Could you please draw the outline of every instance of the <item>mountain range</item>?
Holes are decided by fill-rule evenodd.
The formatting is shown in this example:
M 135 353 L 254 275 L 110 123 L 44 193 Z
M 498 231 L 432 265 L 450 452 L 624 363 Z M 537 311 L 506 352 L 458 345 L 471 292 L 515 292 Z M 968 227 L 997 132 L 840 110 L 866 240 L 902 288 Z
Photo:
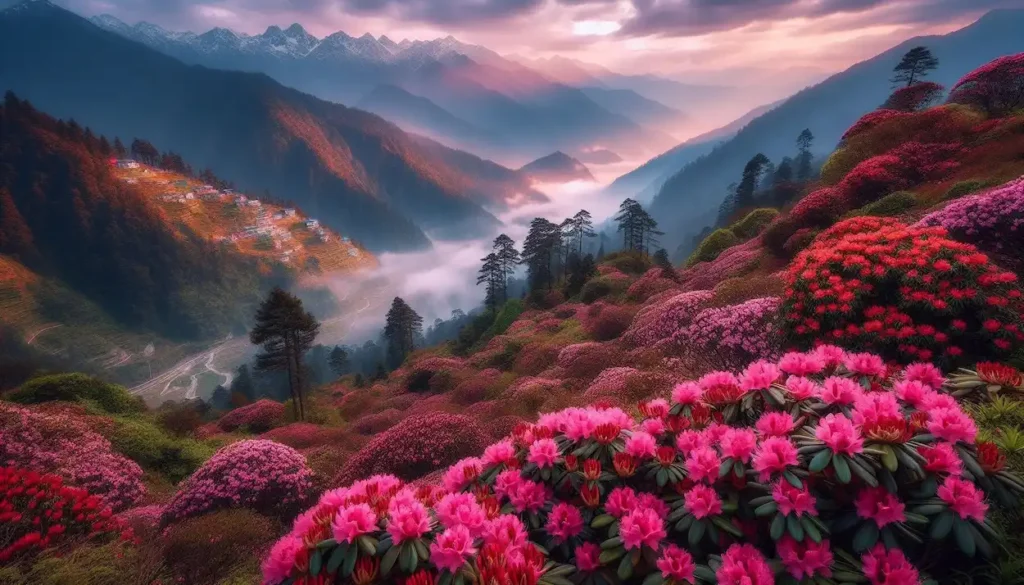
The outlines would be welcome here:
M 520 168 L 520 172 L 540 182 L 562 183 L 580 180 L 585 181 L 595 181 L 594 177 L 586 166 L 578 160 L 562 152 L 558 151 L 527 164 Z
M 747 123 L 733 137 L 673 172 L 662 183 L 651 204 L 651 212 L 667 234 L 662 241 L 673 249 L 712 223 L 729 184 L 739 180 L 746 162 L 759 152 L 776 162 L 785 156 L 794 156 L 796 151 L 795 139 L 804 128 L 810 129 L 816 138 L 812 150 L 819 162 L 833 150 L 844 131 L 864 114 L 879 107 L 892 91 L 890 80 L 893 68 L 907 51 L 916 46 L 927 46 L 939 61 L 939 68 L 929 73 L 927 79 L 949 87 L 966 73 L 998 57 L 1024 51 L 1024 10 L 993 10 L 969 26 L 945 35 L 912 38 L 880 54 L 801 91 Z
M 437 237 L 471 237 L 490 233 L 499 223 L 488 210 L 503 210 L 509 201 L 541 201 L 546 197 L 530 188 L 527 176 L 408 133 L 373 114 L 328 102 L 281 85 L 263 74 L 216 70 L 184 63 L 96 25 L 45 0 L 30 0 L 0 12 L 0 88 L 10 89 L 55 116 L 74 119 L 96 131 L 127 140 L 142 135 L 161 148 L 178 152 L 198 167 L 207 167 L 244 189 L 257 192 L 268 190 L 278 199 L 291 199 L 325 224 L 364 243 L 371 250 L 407 250 L 429 246 L 428 233 Z
M 244 35 L 219 27 L 201 34 L 168 31 L 144 21 L 131 26 L 107 14 L 91 18 L 93 23 L 188 63 L 224 69 L 265 73 L 280 82 L 322 98 L 359 107 L 390 118 L 405 129 L 424 133 L 447 144 L 519 164 L 555 150 L 573 152 L 613 143 L 618 152 L 643 155 L 678 142 L 661 129 L 686 122 L 687 114 L 665 103 L 689 103 L 697 94 L 721 99 L 730 89 L 690 86 L 652 76 L 624 76 L 596 71 L 580 84 L 572 84 L 480 46 L 463 43 L 451 36 L 430 40 L 393 40 L 368 34 L 356 38 L 340 31 L 318 39 L 297 23 L 285 28 L 272 26 L 260 35 Z M 664 102 L 632 89 L 634 85 L 659 96 Z

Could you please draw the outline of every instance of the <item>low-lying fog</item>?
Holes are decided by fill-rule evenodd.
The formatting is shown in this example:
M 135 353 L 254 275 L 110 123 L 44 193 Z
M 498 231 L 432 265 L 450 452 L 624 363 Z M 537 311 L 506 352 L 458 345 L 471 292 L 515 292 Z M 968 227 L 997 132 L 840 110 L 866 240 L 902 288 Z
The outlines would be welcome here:
M 346 323 L 343 331 L 336 332 L 343 339 L 328 339 L 332 333 L 325 328 L 320 343 L 356 343 L 377 337 L 383 325 L 383 320 L 393 298 L 400 295 L 423 317 L 426 327 L 437 318 L 448 319 L 455 308 L 468 312 L 481 304 L 484 296 L 483 286 L 475 285 L 481 260 L 490 252 L 493 238 L 503 232 L 515 240 L 520 251 L 533 217 L 543 217 L 557 223 L 584 208 L 591 213 L 596 228 L 614 214 L 621 201 L 602 193 L 603 183 L 574 182 L 565 184 L 547 184 L 535 186 L 549 197 L 549 203 L 525 205 L 498 215 L 504 226 L 486 239 L 467 241 L 435 241 L 432 250 L 413 253 L 384 253 L 379 256 L 380 268 L 357 276 L 347 275 L 329 279 L 327 285 L 341 302 Z

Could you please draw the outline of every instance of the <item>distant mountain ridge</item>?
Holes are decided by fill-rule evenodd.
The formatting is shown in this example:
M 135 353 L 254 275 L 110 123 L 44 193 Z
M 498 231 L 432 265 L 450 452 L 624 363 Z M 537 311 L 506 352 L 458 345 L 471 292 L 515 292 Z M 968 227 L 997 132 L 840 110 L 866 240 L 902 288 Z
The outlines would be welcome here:
M 926 78 L 949 87 L 966 73 L 998 57 L 1024 51 L 1024 9 L 990 11 L 973 24 L 945 35 L 913 38 L 795 94 L 780 105 L 751 121 L 732 138 L 701 158 L 692 162 L 666 180 L 652 202 L 651 211 L 667 234 L 663 242 L 672 248 L 689 239 L 712 221 L 730 183 L 738 180 L 747 161 L 759 152 L 776 162 L 784 156 L 796 154 L 795 138 L 805 127 L 815 135 L 813 151 L 818 158 L 827 156 L 838 142 L 843 132 L 863 115 L 881 105 L 892 91 L 889 80 L 893 68 L 911 47 L 926 45 L 939 60 L 939 68 Z
M 562 152 L 558 151 L 529 163 L 518 170 L 522 173 L 541 182 L 566 182 L 579 180 L 594 181 L 594 177 L 582 162 Z
M 161 148 L 172 150 L 253 192 L 269 189 L 276 197 L 293 200 L 330 227 L 364 242 L 370 250 L 406 250 L 430 245 L 425 233 L 444 238 L 487 234 L 500 223 L 486 209 L 502 210 L 508 201 L 544 199 L 529 187 L 527 179 L 509 170 L 499 179 L 460 169 L 415 138 L 375 115 L 326 102 L 277 84 L 264 75 L 214 70 L 191 66 L 112 33 L 43 0 L 35 0 L 0 12 L 0 87 L 8 88 L 60 117 L 72 117 L 108 135 L 148 137 Z M 486 163 L 465 152 L 464 159 L 475 161 L 475 168 L 489 168 Z

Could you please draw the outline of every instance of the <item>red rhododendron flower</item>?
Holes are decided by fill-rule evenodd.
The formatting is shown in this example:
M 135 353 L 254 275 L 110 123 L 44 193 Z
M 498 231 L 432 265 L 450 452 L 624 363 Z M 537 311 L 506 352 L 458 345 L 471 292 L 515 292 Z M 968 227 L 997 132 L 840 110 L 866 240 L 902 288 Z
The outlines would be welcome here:
M 908 561 L 903 552 L 898 549 L 887 550 L 882 544 L 877 544 L 873 549 L 864 555 L 861 559 L 864 574 L 870 581 L 871 585 L 920 585 L 920 576 L 915 567 Z
M 815 499 L 806 488 L 797 488 L 793 486 L 787 481 L 777 481 L 772 488 L 772 496 L 778 507 L 779 512 L 785 515 L 793 514 L 800 515 L 817 516 L 818 514 L 815 504 Z
M 797 542 L 786 534 L 777 544 L 778 553 L 787 571 L 797 579 L 811 578 L 817 576 L 830 577 L 833 560 L 829 540 L 825 539 L 818 544 L 806 537 L 802 542 Z
M 665 579 L 680 583 L 695 583 L 695 579 L 694 574 L 696 566 L 690 553 L 674 545 L 670 544 L 663 549 L 660 557 L 655 564 Z

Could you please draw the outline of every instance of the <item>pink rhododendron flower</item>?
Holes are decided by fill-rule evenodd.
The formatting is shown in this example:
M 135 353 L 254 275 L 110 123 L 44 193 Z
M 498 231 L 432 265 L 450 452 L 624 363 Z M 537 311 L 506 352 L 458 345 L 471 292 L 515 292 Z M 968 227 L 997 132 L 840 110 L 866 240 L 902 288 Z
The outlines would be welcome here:
M 821 357 L 814 353 L 807 353 L 792 352 L 784 354 L 779 363 L 779 368 L 787 374 L 795 376 L 807 376 L 820 373 L 825 368 L 825 362 Z
M 459 461 L 447 469 L 442 479 L 442 483 L 448 492 L 456 492 L 461 490 L 475 481 L 483 470 L 483 461 L 473 456 Z
M 959 409 L 959 405 L 954 397 L 948 394 L 937 392 L 932 392 L 925 397 L 922 403 L 921 410 L 928 411 L 938 409 L 951 409 L 955 410 Z
M 625 452 L 632 456 L 642 460 L 643 459 L 654 457 L 657 449 L 657 444 L 654 438 L 650 434 L 640 431 L 634 432 L 625 440 Z
M 919 382 L 935 390 L 941 389 L 945 379 L 940 370 L 932 364 L 926 363 L 914 363 L 907 366 L 903 372 L 903 380 L 909 382 Z
M 857 354 L 848 354 L 843 363 L 846 368 L 851 372 L 860 376 L 881 377 L 885 375 L 886 371 L 886 367 L 884 362 L 880 356 L 868 353 L 859 353 Z
M 846 359 L 846 352 L 842 348 L 831 345 L 820 345 L 814 349 L 813 354 L 824 362 L 825 367 L 834 367 L 843 363 Z
M 690 430 L 682 431 L 677 437 L 676 442 L 677 449 L 684 455 L 695 449 L 702 447 L 709 447 L 710 445 L 707 441 L 705 435 L 698 431 Z
M 745 463 L 749 462 L 756 446 L 757 442 L 754 432 L 748 429 L 730 428 L 722 435 L 720 445 L 723 457 L 731 458 Z
M 607 513 L 617 518 L 621 518 L 635 509 L 637 505 L 637 498 L 636 494 L 632 489 L 625 487 L 617 487 L 610 492 L 605 503 L 605 508 Z
M 797 376 L 789 376 L 785 383 L 785 388 L 795 401 L 806 400 L 810 398 L 818 396 L 821 390 L 820 386 L 812 380 L 808 378 Z
M 501 472 L 495 477 L 494 490 L 495 494 L 500 497 L 509 497 L 511 493 L 515 492 L 523 481 L 520 470 L 516 469 L 510 469 Z
M 332 525 L 332 533 L 335 540 L 351 544 L 358 537 L 376 530 L 377 526 L 377 516 L 369 505 L 362 503 L 340 508 L 335 515 Z
M 852 405 L 863 393 L 861 386 L 849 378 L 837 377 L 833 376 L 825 379 L 823 385 L 819 390 L 818 396 L 825 404 L 842 406 L 847 405 Z
M 669 513 L 669 507 L 662 498 L 652 493 L 646 492 L 637 495 L 637 508 L 643 508 L 652 510 L 662 518 L 666 518 Z
M 641 405 L 641 412 L 644 416 L 657 418 L 667 416 L 669 412 L 670 408 L 669 402 L 662 398 L 657 398 L 646 402 Z
M 487 515 L 473 494 L 467 493 L 455 493 L 443 496 L 434 507 L 437 518 L 443 526 L 448 528 L 459 525 L 466 526 L 474 537 L 481 535 L 487 523 Z
M 920 585 L 920 577 L 918 571 L 907 559 L 901 550 L 897 549 L 888 550 L 880 543 L 861 558 L 863 572 L 872 585 Z
M 684 498 L 684 503 L 685 509 L 697 519 L 701 519 L 722 513 L 722 502 L 717 492 L 711 487 L 698 484 L 685 493 Z
M 841 414 L 830 414 L 820 419 L 815 432 L 816 438 L 822 441 L 835 453 L 849 455 L 860 453 L 863 449 L 863 439 L 851 420 Z
M 866 487 L 861 489 L 856 498 L 855 505 L 858 516 L 865 519 L 873 520 L 876 524 L 880 528 L 892 523 L 902 522 L 906 520 L 905 511 L 905 506 L 896 495 L 890 493 L 883 487 Z
M 732 544 L 722 557 L 722 563 L 715 575 L 719 585 L 774 585 L 774 575 L 764 556 L 751 544 Z
M 938 438 L 952 443 L 961 442 L 974 444 L 977 433 L 977 428 L 973 420 L 958 406 L 954 408 L 941 407 L 930 409 L 927 427 L 928 431 Z
M 521 512 L 528 511 L 535 512 L 544 506 L 547 496 L 547 488 L 544 484 L 534 482 L 527 480 L 523 480 L 517 487 L 514 492 L 508 494 L 510 502 L 517 512 Z
M 482 459 L 485 465 L 490 466 L 505 464 L 515 460 L 516 454 L 515 448 L 511 440 L 506 439 L 493 444 L 487 447 L 484 452 Z
M 277 541 L 262 564 L 263 585 L 275 585 L 290 577 L 295 564 L 296 557 L 306 548 L 301 538 L 289 535 Z
M 430 547 L 430 560 L 440 570 L 454 573 L 464 565 L 467 559 L 476 553 L 476 549 L 473 545 L 473 539 L 466 527 L 462 526 L 457 526 L 447 529 L 437 537 Z
M 554 466 L 560 454 L 558 447 L 554 440 L 550 439 L 539 439 L 530 446 L 527 461 L 535 464 L 540 468 L 548 468 Z
M 674 581 L 678 583 L 695 583 L 694 573 L 696 566 L 690 553 L 685 550 L 680 548 L 673 544 L 671 544 L 663 548 L 660 558 L 656 562 L 657 567 L 665 579 Z
M 739 378 L 741 388 L 749 391 L 766 389 L 781 377 L 781 371 L 775 364 L 765 360 L 761 360 L 752 363 L 745 369 Z
M 918 448 L 918 453 L 922 455 L 926 460 L 924 467 L 928 471 L 933 473 L 960 476 L 963 470 L 963 461 L 955 451 L 952 445 L 948 443 L 939 443 L 932 446 L 922 446 Z
M 641 422 L 640 429 L 641 431 L 652 436 L 661 436 L 665 431 L 665 424 L 661 418 L 648 418 Z
M 583 528 L 584 522 L 580 510 L 574 506 L 563 502 L 555 505 L 548 517 L 546 528 L 547 532 L 559 543 L 567 540 L 581 533 Z
M 785 515 L 793 514 L 800 515 L 817 516 L 818 512 L 815 506 L 816 502 L 814 496 L 805 488 L 796 488 L 787 481 L 781 480 L 773 485 L 772 492 L 772 496 L 778 507 L 779 512 Z
M 622 518 L 620 524 L 620 535 L 627 550 L 634 550 L 644 546 L 656 551 L 659 547 L 662 539 L 667 535 L 662 518 L 654 510 L 637 508 Z
M 708 446 L 718 445 L 724 437 L 733 428 L 726 425 L 715 422 L 707 426 L 701 433 L 704 437 L 704 440 Z
M 973 519 L 978 522 L 983 522 L 988 507 L 984 500 L 984 493 L 971 482 L 955 476 L 948 476 L 937 491 L 938 497 L 947 503 L 951 509 L 959 515 L 962 520 Z
M 916 409 L 924 410 L 927 403 L 935 395 L 935 391 L 923 382 L 916 380 L 905 380 L 896 382 L 893 386 L 893 391 L 899 399 Z
M 676 385 L 672 391 L 671 397 L 673 402 L 684 405 L 693 405 L 699 403 L 703 394 L 703 389 L 699 384 L 689 381 Z
M 709 447 L 703 447 L 691 451 L 687 456 L 684 463 L 689 476 L 693 481 L 700 482 L 714 483 L 717 479 L 719 475 L 719 470 L 722 462 L 716 451 Z
M 529 539 L 525 527 L 519 517 L 509 514 L 503 514 L 487 523 L 484 529 L 483 538 L 485 544 L 493 544 L 502 549 L 514 549 L 524 546 Z
M 396 498 L 392 500 L 389 510 L 390 518 L 387 527 L 387 531 L 392 537 L 392 541 L 397 544 L 413 539 L 418 538 L 430 530 L 430 520 L 429 515 L 425 507 L 417 501 L 400 501 Z
M 797 465 L 799 461 L 797 448 L 788 438 L 776 437 L 769 437 L 761 442 L 753 458 L 753 469 L 759 473 L 759 481 L 765 482 L 774 474 L 781 473 L 791 466 Z
M 777 549 L 779 556 L 788 572 L 797 579 L 811 578 L 816 576 L 831 577 L 831 566 L 834 560 L 830 548 L 830 544 L 827 539 L 817 543 L 807 537 L 802 542 L 798 542 L 786 535 L 777 543 Z
M 772 436 L 786 437 L 795 429 L 795 422 L 790 414 L 781 412 L 765 412 L 760 418 L 755 425 L 758 432 L 767 437 Z
M 707 374 L 701 377 L 698 381 L 699 386 L 705 391 L 720 386 L 739 386 L 739 381 L 736 376 L 729 372 L 721 371 L 715 371 Z
M 588 542 L 580 545 L 575 548 L 575 555 L 576 565 L 579 571 L 586 573 L 592 572 L 600 568 L 601 564 L 599 559 L 601 551 L 600 547 L 594 543 Z

